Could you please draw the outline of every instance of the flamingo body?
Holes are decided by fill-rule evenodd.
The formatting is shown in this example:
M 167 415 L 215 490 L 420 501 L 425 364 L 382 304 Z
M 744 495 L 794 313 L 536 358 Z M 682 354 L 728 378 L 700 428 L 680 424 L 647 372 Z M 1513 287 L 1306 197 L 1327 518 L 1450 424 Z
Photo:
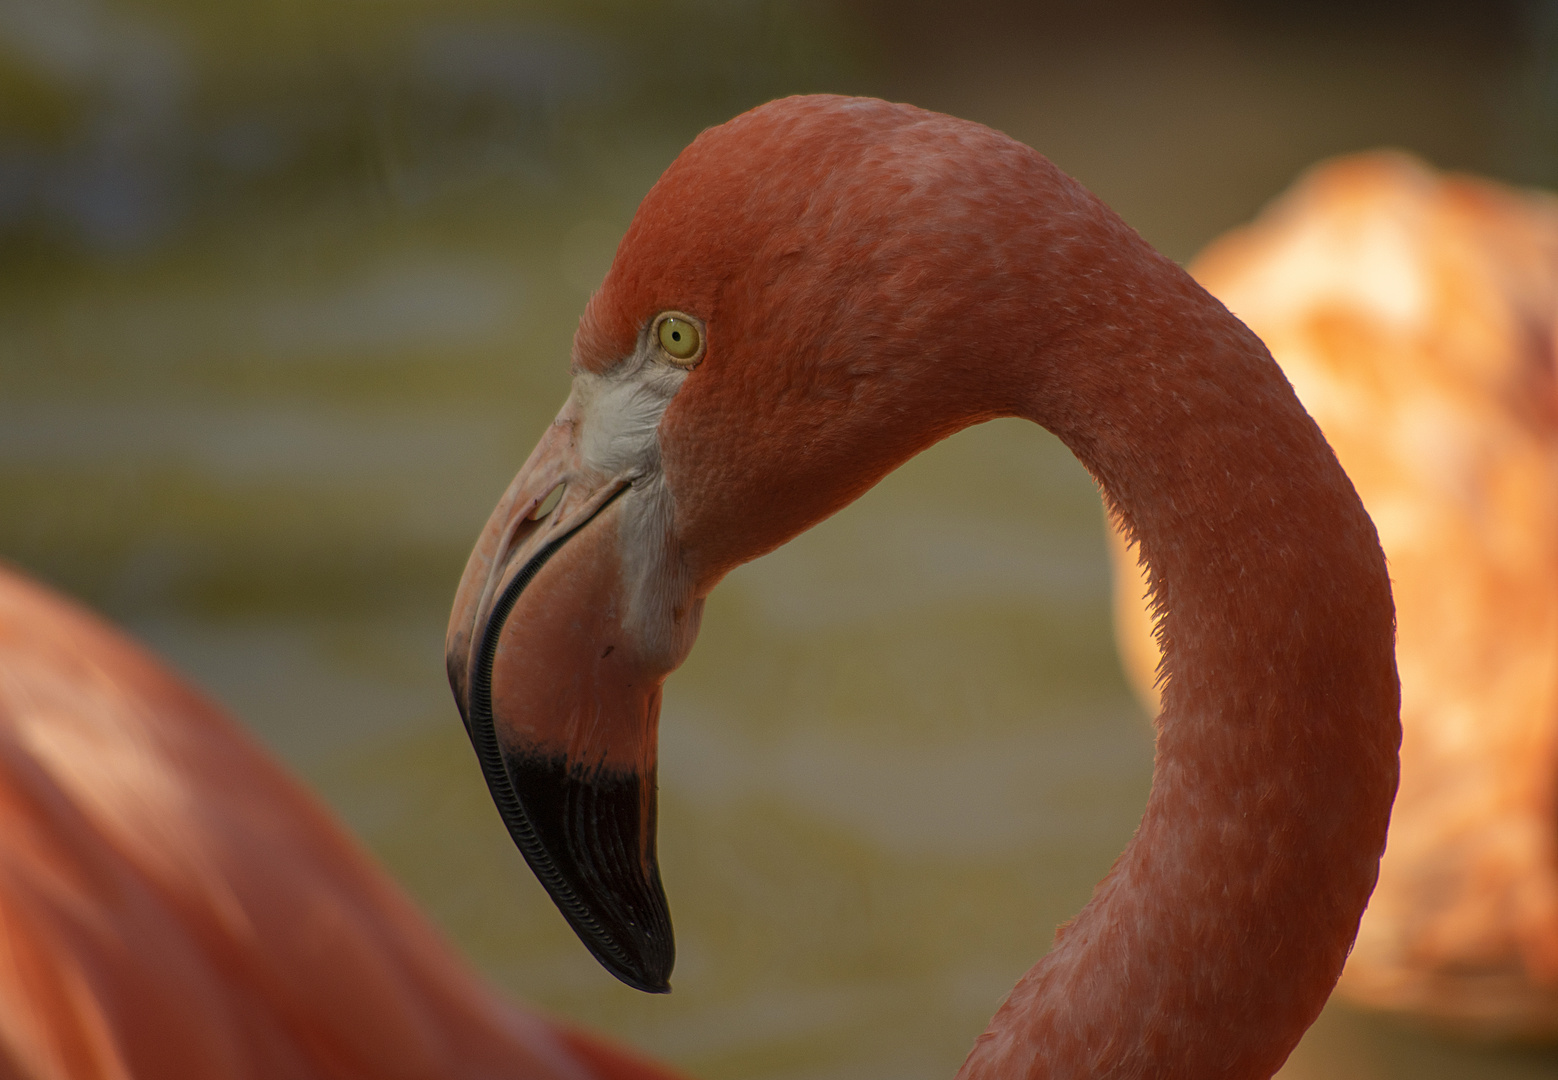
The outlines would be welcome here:
M 401 892 L 319 804 L 229 720 L 134 643 L 86 611 L 9 570 L 0 567 L 0 1074 L 33 1080 L 232 1080 L 501 1077 L 535 1080 L 664 1080 L 669 1076 L 589 1037 L 503 1003 L 469 971 Z
M 1319 166 L 1252 224 L 1214 243 L 1191 271 L 1264 339 L 1338 454 L 1375 521 L 1390 565 L 1398 613 L 1403 730 L 1401 784 L 1380 879 L 1340 988 L 1358 1002 L 1494 1036 L 1558 1036 L 1558 499 L 1558 200 L 1467 178 L 1441 176 L 1402 154 L 1372 154 Z M 1117 542 L 1117 624 L 1127 671 L 1150 701 L 1157 659 L 1136 568 Z

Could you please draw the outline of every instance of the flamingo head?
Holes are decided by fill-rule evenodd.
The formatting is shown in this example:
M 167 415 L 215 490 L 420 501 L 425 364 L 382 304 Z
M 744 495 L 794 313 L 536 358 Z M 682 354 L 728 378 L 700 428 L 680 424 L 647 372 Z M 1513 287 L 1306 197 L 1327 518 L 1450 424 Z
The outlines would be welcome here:
M 1019 409 L 989 377 L 984 359 L 1012 351 L 1002 307 L 1032 308 L 1033 282 L 1012 285 L 1010 238 L 1044 226 L 1011 214 L 1011 192 L 1043 187 L 1065 207 L 1090 199 L 1031 150 L 979 125 L 880 101 L 819 97 L 777 101 L 704 133 L 674 162 L 643 202 L 600 289 L 589 302 L 574 343 L 572 393 L 486 524 L 461 582 L 446 642 L 449 677 L 499 811 L 528 861 L 585 944 L 620 979 L 643 990 L 666 991 L 673 958 L 671 926 L 655 857 L 656 732 L 662 681 L 685 659 L 697 634 L 704 597 L 730 568 L 767 552 L 842 507 L 915 452 L 970 423 Z

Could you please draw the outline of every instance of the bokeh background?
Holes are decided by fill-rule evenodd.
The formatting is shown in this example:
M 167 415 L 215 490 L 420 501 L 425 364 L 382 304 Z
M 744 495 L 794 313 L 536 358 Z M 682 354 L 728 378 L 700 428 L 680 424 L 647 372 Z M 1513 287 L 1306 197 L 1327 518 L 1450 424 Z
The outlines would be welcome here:
M 927 453 L 835 520 L 731 578 L 710 600 L 698 649 L 667 687 L 663 717 L 661 858 L 681 944 L 673 995 L 649 999 L 611 981 L 574 941 L 502 832 L 443 682 L 442 624 L 468 549 L 492 505 L 567 392 L 566 357 L 575 320 L 645 189 L 697 131 L 778 94 L 821 90 L 879 94 L 987 122 L 1035 146 L 1089 185 L 1162 250 L 1180 260 L 1244 219 L 1318 158 L 1384 144 L 1521 184 L 1558 187 L 1558 5 L 1548 0 L 1386 2 L 775 0 L 0 0 L 0 554 L 109 613 L 223 701 L 332 804 L 480 969 L 510 993 L 618 1035 L 707 1079 L 949 1077 L 1003 994 L 1081 904 L 1135 827 L 1150 776 L 1151 736 L 1113 657 L 1101 515 L 1090 481 L 1053 438 L 1012 421 L 972 430 Z M 1288 1078 L 1558 1077 L 1558 1055 L 1470 1046 L 1331 1006 L 1287 1067 Z

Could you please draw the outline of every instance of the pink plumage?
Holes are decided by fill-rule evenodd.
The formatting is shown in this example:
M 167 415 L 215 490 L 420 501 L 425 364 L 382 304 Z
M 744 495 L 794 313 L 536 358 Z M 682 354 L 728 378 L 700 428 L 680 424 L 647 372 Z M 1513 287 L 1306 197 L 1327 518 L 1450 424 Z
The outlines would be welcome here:
M 204 1080 L 523 1077 L 550 1080 L 665 1080 L 670 1075 L 499 999 L 457 956 L 389 878 L 310 795 L 231 721 L 141 648 L 88 612 L 9 570 L 0 573 L 0 1073 L 37 1080 L 198 1077 Z

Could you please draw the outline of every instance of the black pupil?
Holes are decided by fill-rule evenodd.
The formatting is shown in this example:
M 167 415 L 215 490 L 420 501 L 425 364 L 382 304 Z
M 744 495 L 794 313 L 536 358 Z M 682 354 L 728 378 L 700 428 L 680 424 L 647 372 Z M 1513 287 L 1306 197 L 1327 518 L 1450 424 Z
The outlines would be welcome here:
M 671 335 L 674 341 L 681 341 L 681 336 L 680 332 L 673 329 Z

